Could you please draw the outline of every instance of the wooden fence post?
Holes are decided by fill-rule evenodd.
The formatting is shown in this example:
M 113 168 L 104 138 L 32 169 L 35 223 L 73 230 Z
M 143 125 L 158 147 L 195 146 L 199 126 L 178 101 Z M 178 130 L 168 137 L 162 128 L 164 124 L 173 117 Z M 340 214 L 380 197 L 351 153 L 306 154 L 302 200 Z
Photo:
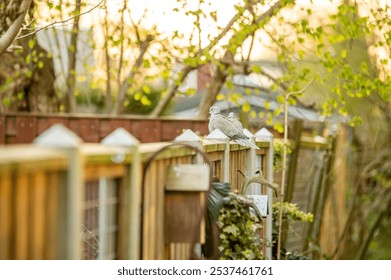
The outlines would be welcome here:
M 141 241 L 140 235 L 141 229 L 141 157 L 138 148 L 140 141 L 126 130 L 122 128 L 118 128 L 101 141 L 102 144 L 108 146 L 120 146 L 129 148 L 129 152 L 132 156 L 132 160 L 130 168 L 128 171 L 128 180 L 127 184 L 128 189 L 127 191 L 128 195 L 126 200 L 127 202 L 127 213 L 129 214 L 129 218 L 127 228 L 128 235 L 127 250 L 127 258 L 134 260 L 140 259 L 140 247 L 139 245 Z
M 273 135 L 270 131 L 265 128 L 260 129 L 255 135 L 256 140 L 259 141 L 263 140 L 269 142 L 269 146 L 267 158 L 266 178 L 268 182 L 273 183 L 273 171 L 274 173 L 273 167 L 274 163 L 273 162 L 273 156 L 274 152 L 273 147 Z M 266 219 L 266 245 L 267 243 L 266 252 L 266 259 L 272 260 L 272 240 L 273 218 L 273 207 L 272 209 L 273 203 L 273 198 L 274 192 L 271 188 L 267 188 L 268 202 L 268 213 Z
M 256 168 L 257 168 L 256 159 L 256 153 L 255 149 L 251 148 L 247 150 L 247 168 L 246 172 L 249 177 L 255 176 Z M 251 184 L 250 193 L 247 194 L 260 194 L 261 192 L 261 185 L 257 184 Z M 255 144 L 255 136 L 249 130 L 245 128 L 243 132 L 250 140 L 252 142 Z M 255 193 L 254 191 L 253 189 L 255 189 Z
M 203 151 L 203 147 L 202 140 L 196 133 L 189 129 L 186 129 L 182 134 L 175 138 L 174 142 L 177 143 L 185 143 L 196 147 L 200 150 Z M 204 160 L 201 154 L 197 153 L 196 157 L 195 155 L 194 163 L 199 164 L 203 164 Z M 197 243 L 195 249 L 195 254 L 201 257 L 202 253 L 202 248 L 200 243 Z M 203 228 L 202 233 L 204 230 Z M 204 227 L 204 222 L 203 225 Z
M 82 258 L 83 229 L 82 226 L 84 218 L 83 212 L 84 192 L 84 163 L 83 158 L 80 153 L 79 147 L 83 141 L 73 132 L 61 124 L 55 124 L 45 131 L 34 140 L 35 144 L 43 147 L 63 149 L 66 151 L 69 159 L 67 177 L 66 199 L 65 205 L 66 209 L 65 230 L 65 259 L 78 260 Z
M 208 135 L 207 134 L 206 139 L 210 140 L 214 140 L 222 142 L 224 142 L 226 147 L 225 147 L 222 165 L 222 179 L 221 177 L 222 182 L 224 182 L 229 183 L 230 181 L 230 141 L 228 137 L 222 132 L 218 129 L 216 129 Z
M 183 133 L 176 137 L 174 141 L 176 143 L 183 143 L 191 145 L 196 147 L 202 151 L 203 150 L 203 146 L 201 138 L 194 132 L 192 130 L 188 129 L 186 129 Z M 195 163 L 200 164 L 203 162 L 203 159 L 202 155 L 198 154 L 197 154 L 194 161 Z

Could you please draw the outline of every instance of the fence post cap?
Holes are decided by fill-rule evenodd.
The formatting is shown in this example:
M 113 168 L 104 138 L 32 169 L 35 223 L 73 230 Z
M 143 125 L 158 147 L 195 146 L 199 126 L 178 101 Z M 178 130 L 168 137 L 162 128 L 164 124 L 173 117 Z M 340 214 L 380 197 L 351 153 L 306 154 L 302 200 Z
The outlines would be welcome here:
M 61 124 L 54 124 L 34 139 L 33 143 L 37 145 L 51 147 L 55 147 L 66 148 L 77 147 L 84 141 L 72 131 L 63 125 Z
M 257 139 L 262 138 L 269 138 L 273 137 L 273 135 L 268 129 L 264 128 L 260 129 L 257 133 L 256 131 L 255 136 Z
M 102 138 L 101 144 L 108 146 L 123 146 L 125 147 L 136 146 L 141 142 L 124 128 L 118 128 L 112 132 L 103 139 Z
M 216 129 L 215 130 L 210 133 L 210 134 L 206 136 L 206 139 L 211 140 L 226 140 L 230 138 L 221 131 L 222 130 Z
M 194 132 L 190 129 L 186 129 L 183 133 L 176 137 L 174 141 L 175 142 L 194 142 L 201 141 L 201 138 Z
M 251 132 L 246 128 L 243 129 L 243 134 L 248 137 L 250 138 L 254 137 L 254 134 Z

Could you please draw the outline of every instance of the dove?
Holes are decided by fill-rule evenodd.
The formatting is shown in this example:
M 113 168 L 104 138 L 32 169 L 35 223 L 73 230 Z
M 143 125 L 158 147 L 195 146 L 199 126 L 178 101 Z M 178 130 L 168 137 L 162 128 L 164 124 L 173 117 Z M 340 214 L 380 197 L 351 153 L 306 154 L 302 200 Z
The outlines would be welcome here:
M 242 124 L 237 117 L 234 112 L 230 112 L 228 116 L 229 120 L 242 131 L 243 131 L 243 126 Z
M 242 124 L 237 120 L 235 120 L 241 124 L 235 124 L 230 118 L 223 116 L 220 112 L 220 108 L 216 106 L 212 106 L 209 111 L 210 115 L 208 128 L 210 133 L 217 129 L 224 133 L 229 139 L 234 141 L 240 145 L 256 149 L 260 149 L 256 145 L 249 140 L 249 139 L 243 132 Z

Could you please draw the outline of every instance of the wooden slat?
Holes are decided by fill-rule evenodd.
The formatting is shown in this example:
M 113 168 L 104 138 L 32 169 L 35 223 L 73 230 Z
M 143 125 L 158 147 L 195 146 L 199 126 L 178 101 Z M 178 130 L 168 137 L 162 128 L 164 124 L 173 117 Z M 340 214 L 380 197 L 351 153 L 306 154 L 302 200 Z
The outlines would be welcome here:
M 153 258 L 154 236 L 152 235 L 153 231 L 154 215 L 153 209 L 154 195 L 154 183 L 156 180 L 156 166 L 154 162 L 150 166 L 146 175 L 145 189 L 143 190 L 144 194 L 144 206 L 143 234 L 142 239 L 143 245 L 143 259 L 148 260 Z
M 59 172 L 52 172 L 48 174 L 45 201 L 46 208 L 45 212 L 45 216 L 46 224 L 45 222 L 46 238 L 45 242 L 46 244 L 45 249 L 45 253 L 44 258 L 49 260 L 61 258 L 59 251 L 59 247 L 61 240 L 59 234 L 59 221 L 64 219 L 64 217 L 60 217 L 60 200 L 59 189 L 62 187 L 60 182 L 62 174 Z
M 101 177 L 106 177 L 110 178 L 123 177 L 125 174 L 126 169 L 124 165 L 90 165 L 85 167 L 85 179 L 88 180 L 95 180 L 100 178 Z
M 164 214 L 164 185 L 166 181 L 166 176 L 169 163 L 170 165 L 170 160 L 160 160 L 157 171 L 159 174 L 163 175 L 160 181 L 157 181 L 156 196 L 156 226 L 155 230 L 156 242 L 155 248 L 156 252 L 156 259 L 162 260 L 166 258 L 164 254 L 165 253 L 164 232 L 165 215 Z
M 29 231 L 29 189 L 28 191 L 29 185 L 27 172 L 19 171 L 16 177 L 16 181 L 15 210 L 15 217 L 17 222 L 15 224 L 15 259 L 21 260 L 28 259 L 28 255 L 29 237 L 28 235 Z
M 46 210 L 45 199 L 47 188 L 45 174 L 41 171 L 37 172 L 33 175 L 33 184 L 30 185 L 31 191 L 30 191 L 32 198 L 32 203 L 30 207 L 32 216 L 30 220 L 31 245 L 31 249 L 29 253 L 29 259 L 33 259 L 40 260 L 44 259 L 44 253 L 46 237 L 46 231 L 45 224 L 46 226 L 45 212 Z
M 11 219 L 12 215 L 12 183 L 11 172 L 7 171 L 9 172 L 4 172 L 0 173 L 0 260 L 4 260 L 11 259 L 11 250 L 12 228 L 12 223 Z
M 118 197 L 119 201 L 118 208 L 118 218 L 117 225 L 118 223 L 117 245 L 118 259 L 125 259 L 127 253 L 130 249 L 128 245 L 127 232 L 128 225 L 129 221 L 129 213 L 125 210 L 129 209 L 128 193 L 131 186 L 125 187 L 127 186 L 125 182 L 129 182 L 129 178 L 126 177 L 116 180 L 116 182 L 118 185 Z M 131 246 L 139 246 L 139 244 L 131 244 Z

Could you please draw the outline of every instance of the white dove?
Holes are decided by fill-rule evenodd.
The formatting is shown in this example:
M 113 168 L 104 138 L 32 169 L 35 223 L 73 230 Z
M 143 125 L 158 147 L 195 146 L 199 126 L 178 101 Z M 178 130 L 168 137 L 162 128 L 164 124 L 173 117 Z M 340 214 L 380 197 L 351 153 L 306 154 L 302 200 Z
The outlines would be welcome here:
M 243 131 L 243 126 L 241 122 L 239 120 L 234 112 L 230 112 L 228 115 L 229 120 L 241 130 L 239 131 Z
M 240 145 L 256 149 L 260 149 L 256 145 L 249 140 L 249 139 L 243 132 L 242 124 L 237 120 L 235 120 L 241 124 L 235 124 L 231 119 L 221 115 L 219 107 L 215 106 L 212 106 L 209 111 L 210 115 L 209 123 L 208 127 L 210 133 L 217 129 L 224 133 L 230 139 L 236 141 Z

